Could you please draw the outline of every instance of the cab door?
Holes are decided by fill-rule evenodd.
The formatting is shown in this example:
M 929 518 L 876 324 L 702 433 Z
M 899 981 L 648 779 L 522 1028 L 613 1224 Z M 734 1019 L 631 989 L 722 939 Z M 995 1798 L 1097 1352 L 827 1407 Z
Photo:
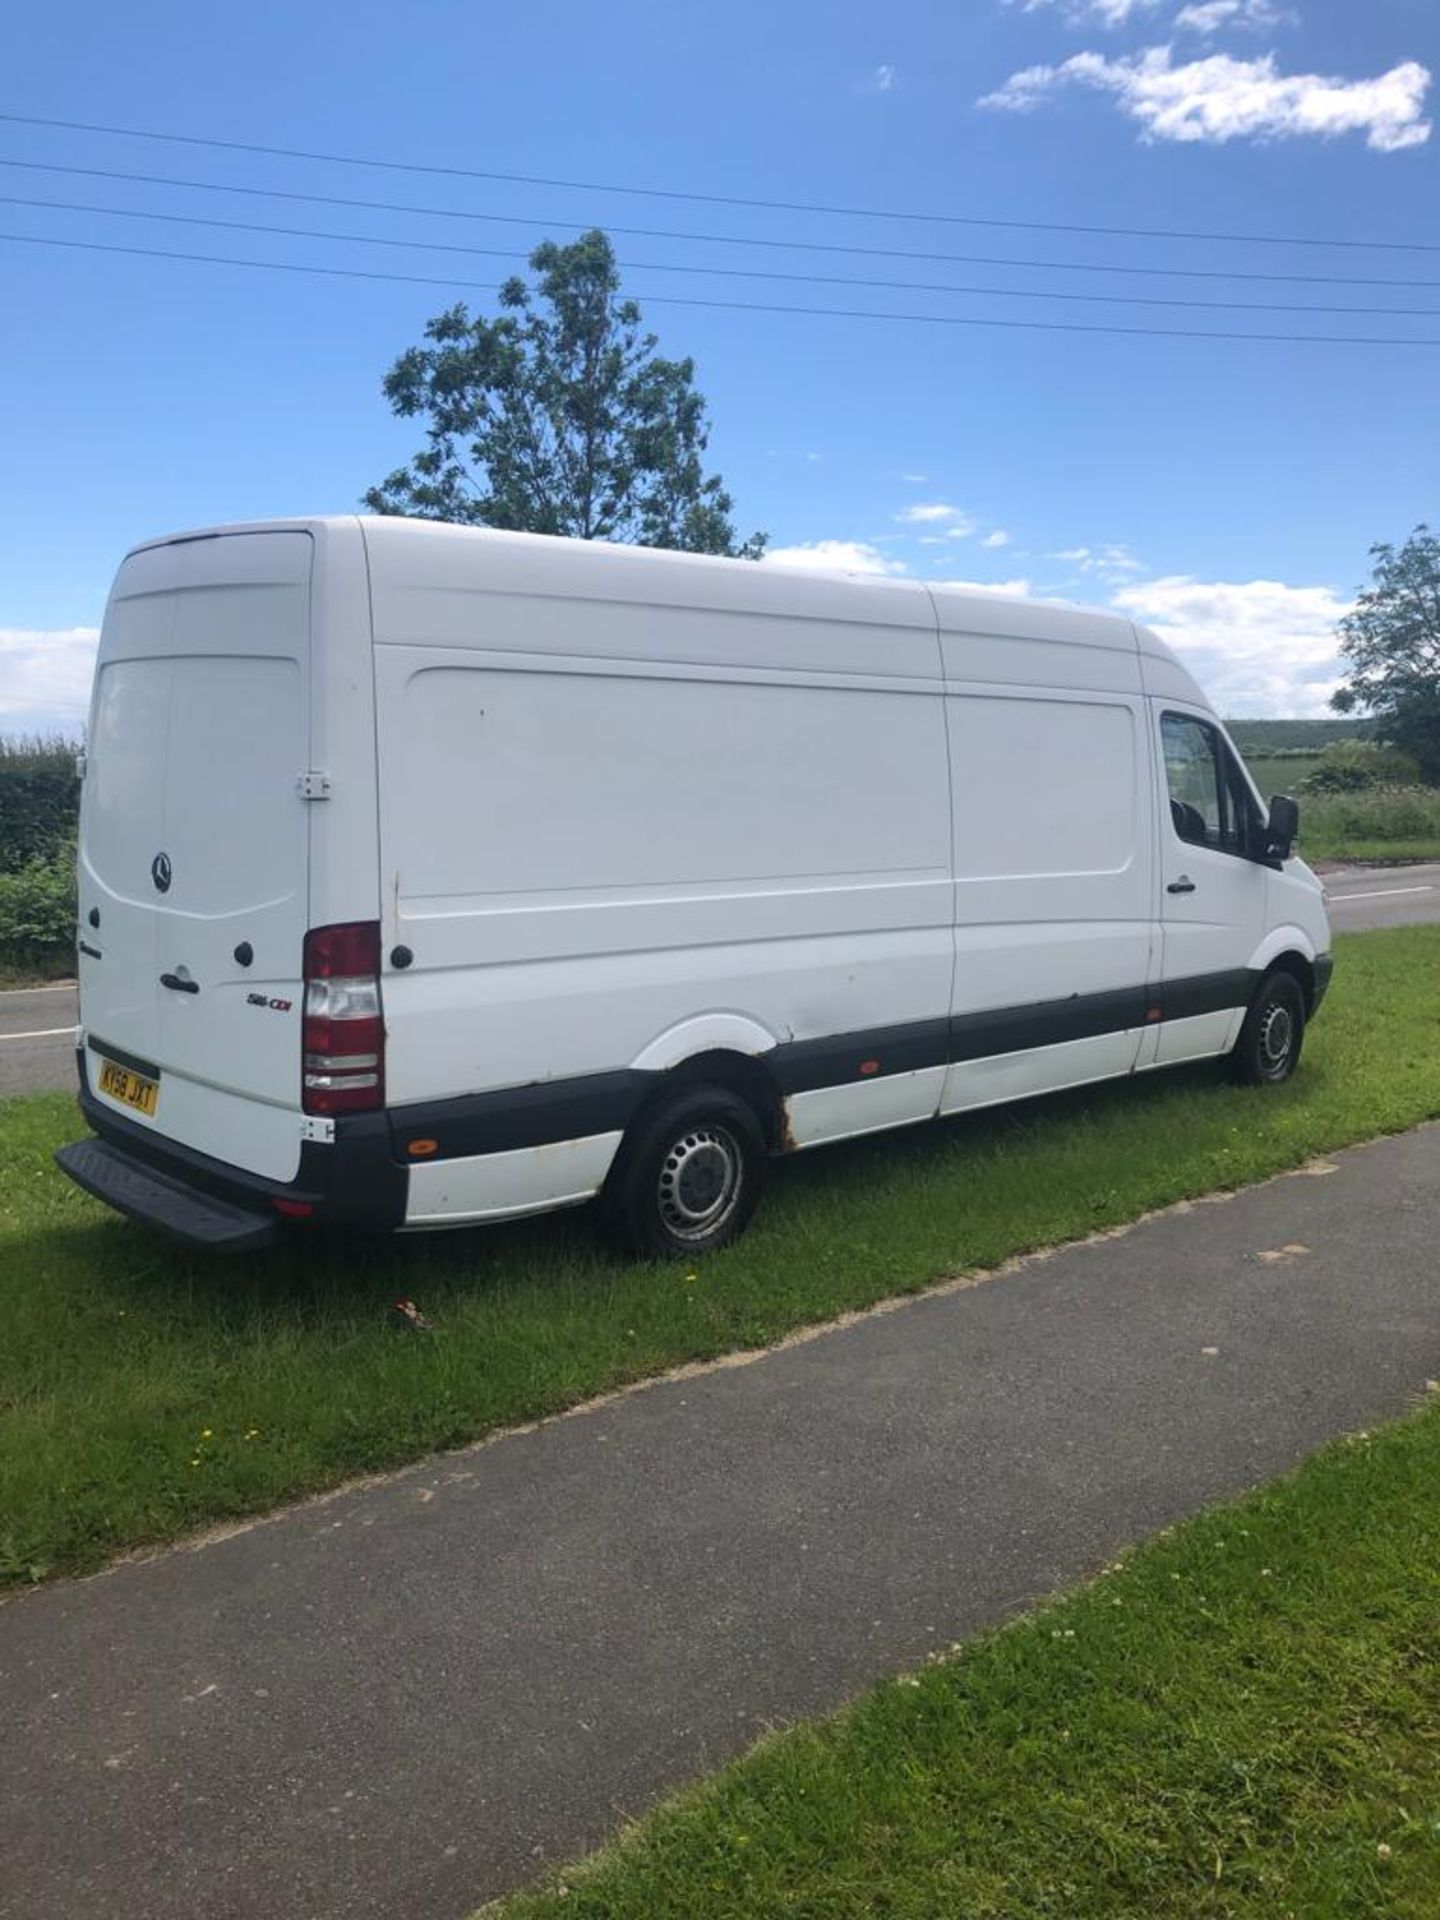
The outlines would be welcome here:
M 1159 1022 L 1153 1063 L 1157 1065 L 1224 1053 L 1234 1042 L 1252 988 L 1248 965 L 1262 938 L 1266 917 L 1269 872 L 1258 860 L 1263 827 L 1258 805 L 1233 750 L 1211 717 L 1173 702 L 1153 702 L 1158 748 L 1162 951 L 1158 1002 Z

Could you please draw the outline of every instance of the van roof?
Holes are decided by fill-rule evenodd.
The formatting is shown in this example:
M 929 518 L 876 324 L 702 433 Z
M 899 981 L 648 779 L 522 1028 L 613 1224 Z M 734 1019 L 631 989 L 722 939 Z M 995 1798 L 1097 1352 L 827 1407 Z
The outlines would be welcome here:
M 704 604 L 822 616 L 840 613 L 835 591 L 842 588 L 852 620 L 858 616 L 854 594 L 862 591 L 869 600 L 860 620 L 919 627 L 937 618 L 941 631 L 975 631 L 1140 652 L 1171 664 L 1202 703 L 1204 696 L 1172 649 L 1154 632 L 1111 610 L 987 590 L 983 586 L 801 567 L 770 559 L 761 564 L 724 557 L 390 516 L 318 515 L 223 524 L 192 529 L 139 543 L 132 553 L 234 534 L 362 527 L 368 547 L 402 569 L 423 544 L 445 543 L 452 566 L 465 546 L 490 551 L 489 571 L 503 554 L 518 576 L 533 575 L 537 560 L 544 560 L 548 589 L 579 597 L 669 600 L 679 568 L 685 569 L 690 593 L 705 578 Z M 562 557 L 568 575 L 562 582 L 551 570 Z

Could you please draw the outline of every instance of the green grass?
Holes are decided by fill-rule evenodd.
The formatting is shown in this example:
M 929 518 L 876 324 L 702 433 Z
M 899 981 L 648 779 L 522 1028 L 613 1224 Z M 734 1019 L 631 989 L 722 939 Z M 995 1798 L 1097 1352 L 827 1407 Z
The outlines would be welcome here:
M 1294 795 L 1297 784 L 1320 764 L 1320 753 L 1302 754 L 1292 751 L 1281 757 L 1271 757 L 1263 752 L 1245 755 L 1246 764 L 1262 797 L 1267 801 L 1274 795 L 1282 793 Z
M 1440 790 L 1420 787 L 1392 788 L 1348 794 L 1297 794 L 1300 783 L 1322 763 L 1320 753 L 1306 755 L 1292 748 L 1276 758 L 1262 752 L 1246 754 L 1247 765 L 1263 798 L 1286 792 L 1299 799 L 1301 814 L 1300 854 L 1309 861 L 1387 862 L 1440 860 Z
M 1440 860 L 1440 788 L 1406 787 L 1336 795 L 1317 795 L 1301 797 L 1301 852 L 1307 859 L 1392 860 L 1411 858 Z
M 1123 1561 L 1085 1589 L 879 1690 L 830 1721 L 777 1735 L 711 1782 L 678 1797 L 589 1863 L 563 1872 L 545 1888 L 484 1909 L 505 1920 L 771 1920 L 780 1914 L 837 1920 L 1182 1920 L 1434 1920 L 1440 1899 L 1440 1407 L 1371 1437 L 1358 1436 L 1326 1450 L 1293 1478 L 1188 1523 Z
M 1265 1092 L 1230 1087 L 1209 1067 L 1144 1078 L 842 1146 L 779 1163 L 763 1211 L 743 1243 L 694 1267 L 619 1265 L 596 1251 L 583 1213 L 505 1229 L 394 1240 L 306 1239 L 256 1259 L 221 1261 L 188 1254 L 115 1217 L 77 1190 L 50 1165 L 53 1146 L 81 1131 L 67 1096 L 37 1096 L 0 1105 L 0 1576 L 19 1581 L 93 1567 L 115 1551 L 276 1503 L 565 1406 L 676 1364 L 754 1345 L 955 1272 L 1126 1221 L 1149 1208 L 1274 1173 L 1319 1152 L 1440 1114 L 1440 926 L 1341 938 L 1335 984 L 1294 1082 Z M 389 1331 L 385 1308 L 398 1293 L 413 1296 L 438 1329 L 429 1337 Z
M 1386 841 L 1347 837 L 1328 844 L 1323 851 L 1307 844 L 1301 851 L 1308 860 L 1339 861 L 1361 865 L 1400 865 L 1440 862 L 1440 838 Z
M 0 990 L 23 990 L 75 979 L 75 959 L 73 950 L 56 955 L 19 957 L 0 950 Z

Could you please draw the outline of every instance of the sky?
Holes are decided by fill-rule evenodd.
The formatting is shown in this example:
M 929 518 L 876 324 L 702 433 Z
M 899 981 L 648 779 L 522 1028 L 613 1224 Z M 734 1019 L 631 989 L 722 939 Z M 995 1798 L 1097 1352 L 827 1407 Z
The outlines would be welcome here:
M 537 241 L 605 226 L 664 352 L 693 356 L 712 419 L 710 458 L 733 492 L 740 530 L 765 529 L 775 558 L 1112 605 L 1170 638 L 1226 714 L 1320 714 L 1339 675 L 1334 628 L 1368 574 L 1368 548 L 1440 515 L 1440 140 L 1436 133 L 1440 3 L 1424 0 L 849 0 L 510 5 L 252 0 L 243 10 L 81 0 L 10 19 L 0 123 L 0 731 L 79 727 L 109 578 L 135 541 L 194 525 L 343 511 L 421 444 L 417 424 L 392 418 L 380 390 L 385 370 L 455 298 L 483 309 Z M 301 159 L 201 142 L 298 150 Z

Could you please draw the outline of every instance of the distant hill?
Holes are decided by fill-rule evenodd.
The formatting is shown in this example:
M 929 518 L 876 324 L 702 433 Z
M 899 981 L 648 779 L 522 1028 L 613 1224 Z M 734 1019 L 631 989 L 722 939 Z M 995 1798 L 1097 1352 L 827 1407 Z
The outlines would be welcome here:
M 1234 719 L 1226 721 L 1226 729 L 1240 752 L 1247 757 L 1295 751 L 1316 752 L 1339 740 L 1370 738 L 1374 724 L 1368 721 L 1337 718 L 1333 719 Z

